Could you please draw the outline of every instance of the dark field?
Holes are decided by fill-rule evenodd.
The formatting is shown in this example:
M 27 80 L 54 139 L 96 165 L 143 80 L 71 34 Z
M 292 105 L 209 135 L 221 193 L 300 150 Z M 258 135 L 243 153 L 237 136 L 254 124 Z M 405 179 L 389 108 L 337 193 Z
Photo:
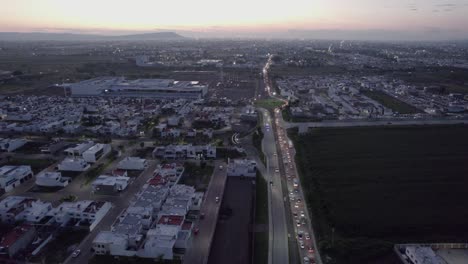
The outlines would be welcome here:
M 421 113 L 422 111 L 415 107 L 411 105 L 397 99 L 381 91 L 366 91 L 362 93 L 368 97 L 380 103 L 386 107 L 392 109 L 392 110 L 400 113 L 401 114 L 412 114 Z
M 296 131 L 290 131 L 296 147 L 298 167 L 308 202 L 314 213 L 314 225 L 319 234 L 320 245 L 325 253 L 334 256 L 338 263 L 373 263 L 382 256 L 388 256 L 392 254 L 391 244 L 398 242 L 465 242 L 468 235 L 468 200 L 465 199 L 468 187 L 468 126 L 425 126 L 424 127 L 364 128 L 338 128 L 314 129 L 310 134 L 298 136 Z M 334 245 L 331 238 L 332 227 L 335 227 Z

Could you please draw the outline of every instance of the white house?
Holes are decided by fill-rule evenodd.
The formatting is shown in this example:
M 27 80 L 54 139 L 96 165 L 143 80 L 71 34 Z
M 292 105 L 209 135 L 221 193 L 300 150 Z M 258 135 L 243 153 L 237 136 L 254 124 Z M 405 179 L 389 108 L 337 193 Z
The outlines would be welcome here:
M 112 206 L 110 202 L 99 201 L 83 200 L 84 201 L 70 202 L 65 202 L 61 204 L 57 207 L 49 211 L 48 215 L 53 217 L 56 222 L 65 226 L 72 220 L 76 221 L 75 226 L 86 224 L 89 225 L 89 229 L 93 230 L 96 225 L 98 224 L 111 208 Z
M 410 259 L 413 264 L 444 264 L 445 262 L 438 256 L 435 253 L 430 247 L 412 246 L 407 246 L 405 252 L 406 256 Z
M 94 142 L 92 141 L 87 141 L 89 142 L 84 142 L 76 145 L 76 146 L 69 148 L 68 148 L 64 151 L 68 156 L 77 157 L 81 156 L 84 152 L 93 146 L 94 146 Z
M 198 145 L 194 146 L 190 144 L 188 145 L 170 145 L 166 146 L 156 147 L 153 152 L 153 157 L 168 159 L 212 159 L 216 158 L 216 147 L 211 145 Z
M 19 214 L 29 206 L 34 201 L 36 201 L 36 199 L 27 197 L 17 196 L 8 196 L 0 202 L 0 218 L 3 223 L 10 223 L 10 224 L 15 222 L 18 214 Z
M 83 158 L 86 162 L 93 163 L 100 159 L 102 157 L 106 156 L 111 150 L 111 146 L 108 144 L 96 144 L 87 150 L 82 154 Z
M 126 189 L 129 183 L 130 178 L 128 177 L 122 176 L 118 176 L 100 175 L 92 184 L 92 192 L 95 193 L 110 194 L 114 193 L 119 192 Z
M 92 242 L 92 247 L 96 255 L 105 255 L 107 254 L 124 256 L 131 255 L 135 254 L 134 250 L 133 252 L 128 250 L 129 242 L 128 244 L 128 239 L 127 235 L 113 232 L 109 231 L 101 231 Z M 131 252 L 127 255 L 126 252 Z
M 26 206 L 24 210 L 19 213 L 15 218 L 16 221 L 25 221 L 31 223 L 39 223 L 47 214 L 52 208 L 52 204 L 49 202 L 45 202 L 37 200 L 33 201 Z
M 61 173 L 59 172 L 44 172 L 37 175 L 36 176 L 36 185 L 44 187 L 64 187 L 68 185 L 68 184 L 71 180 L 71 178 L 67 177 L 62 177 Z
M 146 159 L 142 159 L 138 157 L 126 157 L 118 163 L 118 169 L 127 170 L 143 170 L 147 168 L 148 167 L 148 163 Z
M 7 166 L 0 167 L 0 188 L 4 189 L 7 193 L 23 183 L 34 176 L 30 166 Z
M 143 249 L 138 252 L 138 256 L 145 258 L 157 258 L 161 256 L 164 259 L 169 260 L 173 259 L 173 249 L 175 245 L 177 239 L 177 235 L 181 227 L 177 226 L 163 225 L 159 225 L 154 229 L 149 229 L 147 236 L 148 237 L 144 245 Z
M 27 143 L 27 141 L 23 139 L 4 139 L 0 138 L 0 150 L 8 152 L 11 152 L 21 147 Z
M 232 159 L 231 161 L 230 159 L 227 168 L 227 176 L 233 176 L 252 177 L 256 177 L 257 168 L 257 164 L 255 161 L 247 159 Z
M 58 170 L 63 171 L 71 171 L 82 172 L 87 170 L 91 167 L 90 166 L 84 159 L 80 158 L 65 158 L 58 166 Z

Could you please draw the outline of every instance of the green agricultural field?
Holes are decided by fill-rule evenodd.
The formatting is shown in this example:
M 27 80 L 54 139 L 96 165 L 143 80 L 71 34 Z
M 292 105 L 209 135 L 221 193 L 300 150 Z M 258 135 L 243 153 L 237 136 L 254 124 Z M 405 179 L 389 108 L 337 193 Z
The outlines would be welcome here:
M 308 204 L 314 215 L 313 223 L 319 236 L 319 243 L 323 252 L 335 257 L 337 263 L 369 263 L 383 256 L 392 255 L 392 243 L 419 242 L 465 242 L 468 235 L 468 201 L 465 197 L 468 189 L 468 126 L 420 126 L 416 127 L 328 128 L 315 129 L 304 135 L 297 135 L 297 130 L 289 130 L 296 147 L 298 168 Z
M 363 92 L 363 94 L 368 97 L 380 103 L 386 107 L 391 109 L 401 114 L 412 114 L 421 113 L 422 111 L 415 107 L 389 95 L 381 91 L 367 91 Z

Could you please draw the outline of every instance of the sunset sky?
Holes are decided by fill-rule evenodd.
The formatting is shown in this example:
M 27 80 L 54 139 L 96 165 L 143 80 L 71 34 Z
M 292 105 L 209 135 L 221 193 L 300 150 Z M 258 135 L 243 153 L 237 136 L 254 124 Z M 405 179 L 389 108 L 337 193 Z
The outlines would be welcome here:
M 31 31 L 117 34 L 127 32 L 146 32 L 161 29 L 224 32 L 229 31 L 243 33 L 260 32 L 264 33 L 288 30 L 374 30 L 436 32 L 442 31 L 460 35 L 468 35 L 468 0 L 317 0 L 186 0 L 82 0 L 78 1 L 64 0 L 1 0 L 0 19 L 0 31 L 12 31 L 27 32 Z

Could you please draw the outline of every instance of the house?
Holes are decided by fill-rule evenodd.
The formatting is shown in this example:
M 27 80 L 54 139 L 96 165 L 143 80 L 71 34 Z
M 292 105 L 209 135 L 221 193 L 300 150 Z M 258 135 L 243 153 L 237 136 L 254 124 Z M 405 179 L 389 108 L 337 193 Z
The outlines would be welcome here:
M 40 149 L 42 153 L 50 154 L 54 154 L 60 150 L 66 147 L 69 143 L 64 141 L 55 141 L 57 142 L 53 142 L 42 147 Z
M 20 222 L 24 221 L 29 223 L 36 224 L 40 223 L 43 219 L 45 219 L 48 213 L 52 208 L 52 204 L 49 202 L 44 202 L 39 200 L 35 200 L 28 203 L 26 203 L 24 208 L 21 212 L 16 215 L 15 220 Z
M 105 194 L 111 194 L 119 192 L 126 189 L 129 183 L 130 178 L 128 177 L 122 176 L 118 176 L 100 175 L 92 184 L 92 192 L 94 193 Z
M 430 247 L 412 246 L 408 246 L 405 251 L 405 255 L 410 259 L 411 263 L 416 264 L 442 264 L 447 263 L 440 258 L 442 257 L 437 256 L 434 251 Z
M 129 242 L 128 244 L 128 239 L 127 235 L 119 233 L 108 231 L 101 231 L 92 242 L 92 249 L 96 255 L 104 255 L 108 254 L 125 256 L 129 254 L 133 255 L 132 251 L 128 250 Z M 130 253 L 125 254 L 129 251 Z
M 180 226 L 166 225 L 157 225 L 155 229 L 150 229 L 147 235 L 147 239 L 142 250 L 138 252 L 138 256 L 145 258 L 156 258 L 161 257 L 166 260 L 171 260 L 174 256 L 173 250 L 177 239 L 177 235 L 180 229 Z
M 138 157 L 126 157 L 118 163 L 118 168 L 124 170 L 143 170 L 147 168 L 148 167 L 148 163 L 146 159 L 142 159 Z
M 58 170 L 63 171 L 69 171 L 82 172 L 87 170 L 91 167 L 90 166 L 84 159 L 80 158 L 65 158 L 58 166 Z
M 8 192 L 12 190 L 33 177 L 33 173 L 30 166 L 9 166 L 7 165 L 0 168 L 0 188 L 4 189 L 5 192 Z
M 26 224 L 21 225 L 14 228 L 3 237 L 0 242 L 0 254 L 8 255 L 10 258 L 13 257 L 28 246 L 33 240 L 36 234 L 36 230 L 34 226 Z
M 112 207 L 110 202 L 99 201 L 83 200 L 84 201 L 70 202 L 64 202 L 57 207 L 48 212 L 48 216 L 53 217 L 56 223 L 61 224 L 61 226 L 66 226 L 70 223 L 75 226 L 88 226 L 91 232 Z
M 189 129 L 187 132 L 187 137 L 191 137 L 192 138 L 197 136 L 197 130 L 193 129 Z
M 4 139 L 0 138 L 0 149 L 1 151 L 10 152 L 14 151 L 19 148 L 23 146 L 27 143 L 27 141 L 23 139 Z
M 247 159 L 230 159 L 227 166 L 227 176 L 231 176 L 252 177 L 256 177 L 257 168 L 257 164 L 255 161 Z
M 69 156 L 73 157 L 77 157 L 81 156 L 84 152 L 93 146 L 94 146 L 94 142 L 92 141 L 88 141 L 76 145 L 76 146 L 69 148 L 68 148 L 63 152 Z
M 8 196 L 0 202 L 0 220 L 4 223 L 11 224 L 17 221 L 17 216 L 21 213 L 28 207 L 29 207 L 32 202 L 36 201 L 36 199 L 27 197 L 17 196 Z
M 44 187 L 64 187 L 68 185 L 68 184 L 71 180 L 71 178 L 67 177 L 62 177 L 61 173 L 59 172 L 45 172 L 38 174 L 36 177 L 36 185 Z
M 177 126 L 181 123 L 182 119 L 180 116 L 170 116 L 172 117 L 168 117 L 167 122 L 168 126 Z
M 153 152 L 153 157 L 157 158 L 170 159 L 212 159 L 216 158 L 216 147 L 211 145 L 199 145 L 195 146 L 191 145 L 170 145 L 166 146 L 156 147 Z
M 90 163 L 94 163 L 102 157 L 103 157 L 110 153 L 111 149 L 111 148 L 110 144 L 96 144 L 87 150 L 82 153 L 82 156 L 85 161 Z

